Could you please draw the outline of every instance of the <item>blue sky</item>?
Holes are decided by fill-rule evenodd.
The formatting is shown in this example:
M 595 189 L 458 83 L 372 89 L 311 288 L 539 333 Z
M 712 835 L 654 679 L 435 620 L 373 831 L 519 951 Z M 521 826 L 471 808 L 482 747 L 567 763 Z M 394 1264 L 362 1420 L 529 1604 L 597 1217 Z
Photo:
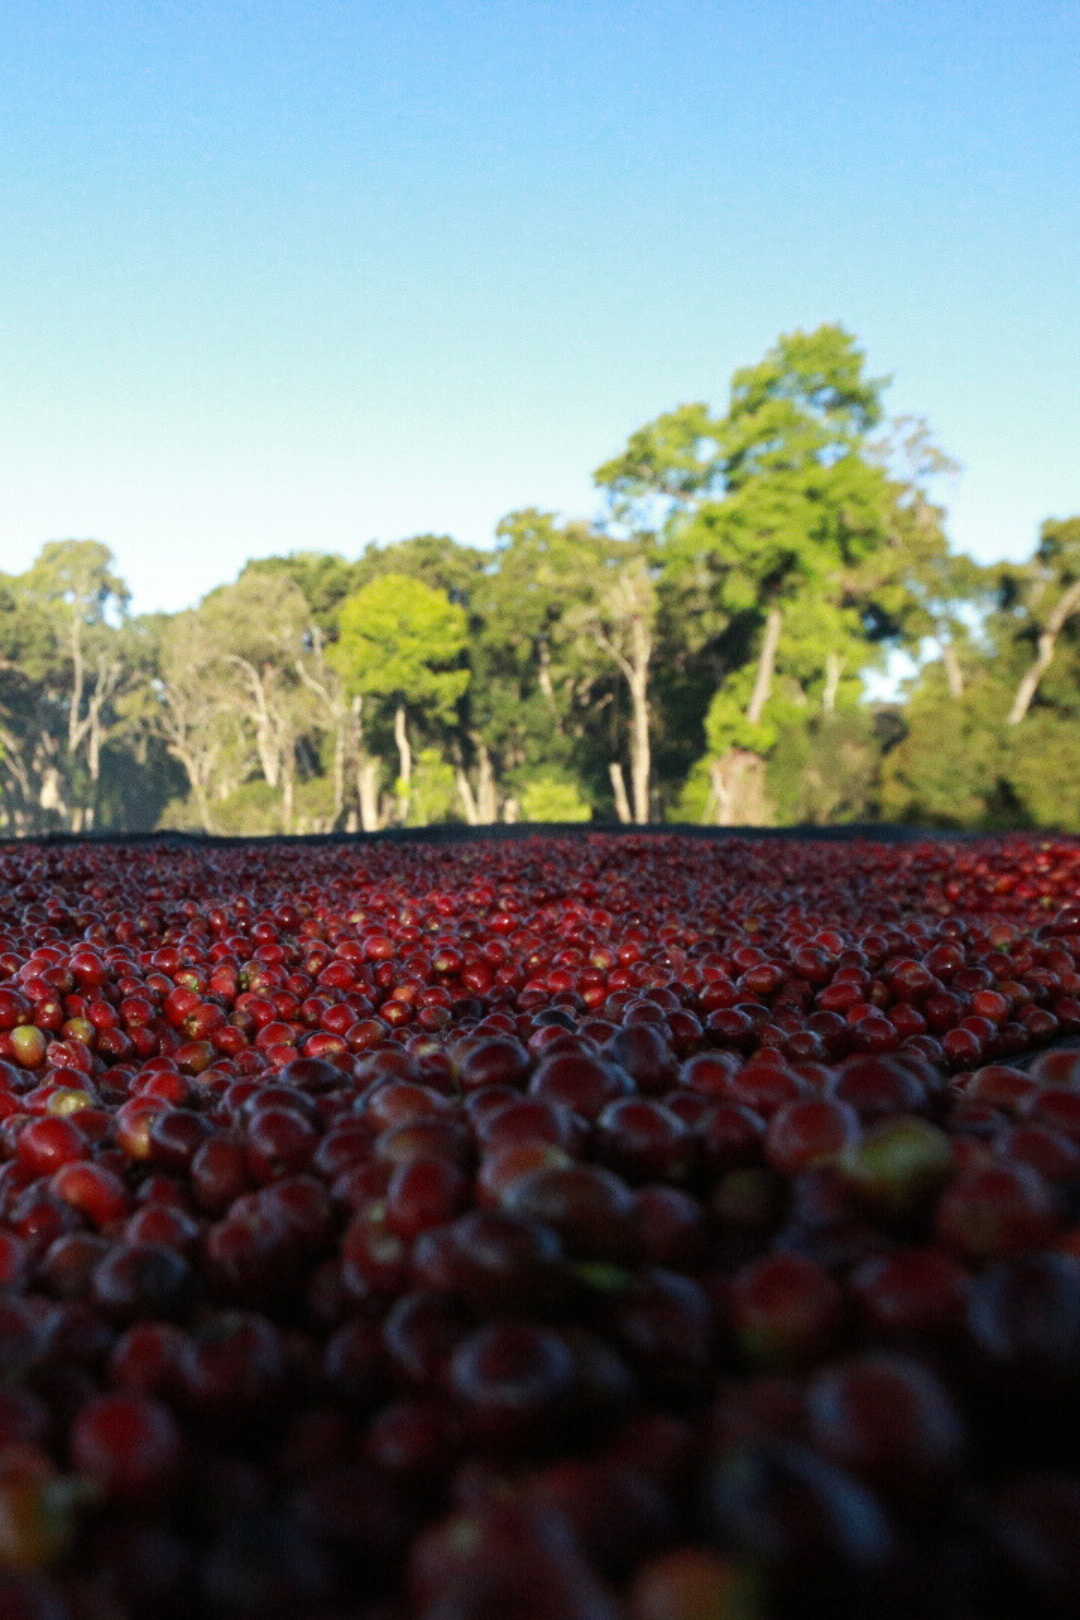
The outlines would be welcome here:
M 872 372 L 893 374 L 888 409 L 926 415 L 965 472 L 944 495 L 955 542 L 985 558 L 1029 552 L 1042 518 L 1080 512 L 1080 8 L 1071 0 L 860 0 L 585 0 L 378 4 L 287 0 L 12 0 L 0 18 L 0 568 L 22 569 L 46 539 L 89 535 L 110 543 L 142 609 L 185 606 L 255 555 L 316 547 L 355 555 L 365 543 L 433 529 L 485 545 L 504 512 L 528 504 L 584 516 L 597 509 L 590 474 L 644 420 L 689 398 L 723 404 L 732 369 L 760 358 L 779 332 L 840 319 L 865 344 Z

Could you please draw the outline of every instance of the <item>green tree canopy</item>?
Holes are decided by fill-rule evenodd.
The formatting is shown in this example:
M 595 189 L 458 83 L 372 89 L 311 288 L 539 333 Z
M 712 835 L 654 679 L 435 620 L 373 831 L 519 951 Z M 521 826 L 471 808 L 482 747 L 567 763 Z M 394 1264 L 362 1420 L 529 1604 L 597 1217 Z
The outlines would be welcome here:
M 803 471 L 811 467 L 828 467 L 862 450 L 868 433 L 882 420 L 881 396 L 890 379 L 864 376 L 865 357 L 855 338 L 840 325 L 826 323 L 809 334 L 800 330 L 781 336 L 759 364 L 736 371 L 732 379 L 729 408 L 718 433 L 726 486 L 734 491 L 762 475 Z
M 399 822 L 409 820 L 413 755 L 407 725 L 408 710 L 419 710 L 429 718 L 449 723 L 470 682 L 471 671 L 462 662 L 468 639 L 468 619 L 464 608 L 439 590 L 404 574 L 387 573 L 375 578 L 343 603 L 339 617 L 339 639 L 327 654 L 351 692 L 391 701 L 394 713 L 394 737 L 400 764 L 397 793 Z
M 339 638 L 330 656 L 351 689 L 363 694 L 389 698 L 447 715 L 469 685 L 470 671 L 458 664 L 466 648 L 468 627 L 465 610 L 441 592 L 416 579 L 393 573 L 379 576 L 343 602 L 339 616 Z

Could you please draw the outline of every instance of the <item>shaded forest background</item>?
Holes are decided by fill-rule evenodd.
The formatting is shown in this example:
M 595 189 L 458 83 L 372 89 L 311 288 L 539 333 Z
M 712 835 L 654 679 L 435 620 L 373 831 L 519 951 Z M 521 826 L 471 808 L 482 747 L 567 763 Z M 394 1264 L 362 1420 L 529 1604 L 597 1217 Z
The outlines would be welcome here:
M 356 561 L 310 549 L 255 561 L 189 611 L 133 616 L 110 549 L 98 540 L 50 541 L 26 573 L 0 576 L 0 834 L 20 837 L 58 831 L 197 829 L 213 833 L 317 832 L 451 821 L 684 821 L 725 825 L 889 820 L 938 827 L 1078 827 L 1080 809 L 1080 516 L 1045 521 L 1028 561 L 983 565 L 951 548 L 937 491 L 955 468 L 922 419 L 885 417 L 886 378 L 869 378 L 859 342 L 838 324 L 782 336 L 760 363 L 736 372 L 723 410 L 698 401 L 661 415 L 632 434 L 622 452 L 595 472 L 604 516 L 586 522 L 525 507 L 502 519 L 493 550 L 472 549 L 435 533 L 368 547 Z M 871 696 L 894 654 L 907 653 L 911 674 L 888 702 Z

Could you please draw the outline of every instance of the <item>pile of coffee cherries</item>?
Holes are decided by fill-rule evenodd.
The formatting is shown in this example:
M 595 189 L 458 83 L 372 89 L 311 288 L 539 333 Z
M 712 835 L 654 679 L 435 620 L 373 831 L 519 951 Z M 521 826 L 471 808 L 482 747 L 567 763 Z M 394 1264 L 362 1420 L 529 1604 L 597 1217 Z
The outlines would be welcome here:
M 5 1620 L 776 1620 L 821 1614 L 870 1620 L 1080 1615 L 1080 1052 L 1080 841 L 1024 838 L 870 844 L 599 834 L 437 843 L 8 846 L 0 851 L 0 1615 Z

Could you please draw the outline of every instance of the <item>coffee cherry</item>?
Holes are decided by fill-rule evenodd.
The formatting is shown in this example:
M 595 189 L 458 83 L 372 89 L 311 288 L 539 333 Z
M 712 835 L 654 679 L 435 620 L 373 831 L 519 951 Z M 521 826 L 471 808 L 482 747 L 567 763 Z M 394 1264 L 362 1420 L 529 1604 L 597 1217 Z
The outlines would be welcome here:
M 961 1419 L 947 1390 L 926 1366 L 912 1358 L 878 1353 L 834 1364 L 818 1372 L 808 1387 L 806 1399 L 810 1435 L 815 1445 L 831 1459 L 888 1495 L 925 1496 L 931 1485 L 940 1484 L 959 1469 L 965 1444 Z
M 512 1214 L 544 1223 L 554 1229 L 572 1253 L 589 1259 L 618 1260 L 627 1257 L 634 1247 L 636 1206 L 630 1190 L 623 1181 L 603 1168 L 580 1164 L 539 1169 L 512 1182 L 504 1198 L 504 1207 Z
M 851 1285 L 873 1337 L 933 1345 L 954 1339 L 965 1317 L 971 1276 L 951 1254 L 937 1248 L 909 1248 L 892 1254 L 870 1257 L 852 1273 Z
M 448 1368 L 449 1387 L 459 1404 L 468 1429 L 481 1444 L 499 1447 L 534 1445 L 545 1437 L 545 1429 L 558 1425 L 569 1406 L 574 1388 L 575 1362 L 565 1341 L 554 1331 L 522 1322 L 494 1322 L 477 1330 L 462 1341 L 452 1355 Z
M 955 1162 L 954 1150 L 945 1132 L 918 1116 L 900 1115 L 878 1121 L 867 1129 L 863 1136 L 848 1143 L 837 1161 L 838 1169 L 868 1213 L 892 1227 L 911 1228 L 927 1221 L 936 1196 L 953 1173 Z
M 106 1495 L 132 1502 L 162 1494 L 175 1482 L 181 1459 L 181 1440 L 167 1408 L 146 1396 L 123 1393 L 101 1395 L 87 1403 L 76 1419 L 71 1436 L 71 1454 L 76 1467 L 99 1485 Z
M 766 1161 L 777 1171 L 790 1175 L 819 1162 L 831 1159 L 856 1140 L 859 1134 L 859 1120 L 856 1111 L 847 1103 L 829 1098 L 804 1098 L 784 1105 L 770 1120 L 765 1140 Z
M 450 1228 L 421 1238 L 413 1251 L 413 1266 L 426 1286 L 459 1293 L 478 1314 L 504 1314 L 541 1308 L 566 1290 L 563 1275 L 564 1247 L 556 1232 L 545 1224 L 501 1210 L 485 1211 L 475 1210 L 461 1216 Z
M 976 1261 L 997 1258 L 1047 1243 L 1059 1222 L 1052 1195 L 1042 1177 L 1026 1165 L 983 1165 L 962 1172 L 943 1195 L 936 1214 L 936 1226 L 939 1237 L 964 1257 Z
M 18 1162 L 34 1174 L 47 1175 L 64 1165 L 87 1156 L 87 1144 L 81 1132 L 68 1118 L 47 1116 L 29 1122 L 19 1134 L 17 1152 Z
M 721 1557 L 703 1548 L 685 1546 L 666 1553 L 648 1562 L 636 1575 L 629 1593 L 630 1620 L 711 1620 L 715 1616 L 755 1616 L 764 1613 L 764 1594 L 759 1591 L 757 1581 L 749 1567 Z
M 586 1119 L 596 1119 L 607 1104 L 633 1091 L 633 1084 L 629 1076 L 615 1065 L 584 1053 L 566 1052 L 546 1058 L 535 1071 L 529 1083 L 529 1095 L 546 1101 L 563 1104 Z
M 842 1318 L 842 1296 L 835 1281 L 823 1267 L 802 1256 L 778 1254 L 765 1257 L 741 1269 L 731 1281 L 731 1311 L 736 1343 L 745 1362 L 752 1367 L 773 1368 L 797 1367 L 817 1360 L 837 1338 Z

